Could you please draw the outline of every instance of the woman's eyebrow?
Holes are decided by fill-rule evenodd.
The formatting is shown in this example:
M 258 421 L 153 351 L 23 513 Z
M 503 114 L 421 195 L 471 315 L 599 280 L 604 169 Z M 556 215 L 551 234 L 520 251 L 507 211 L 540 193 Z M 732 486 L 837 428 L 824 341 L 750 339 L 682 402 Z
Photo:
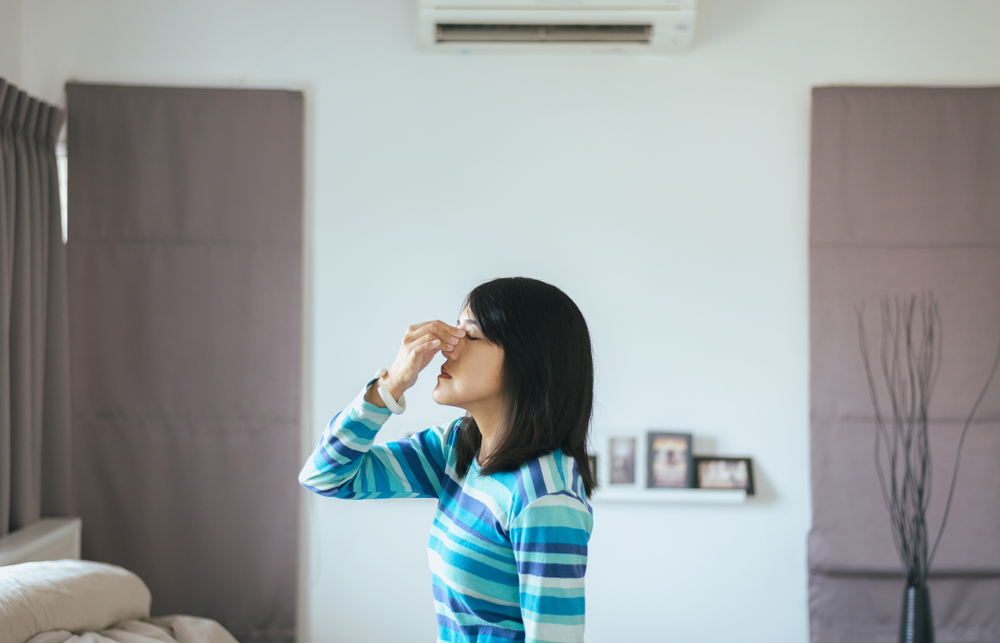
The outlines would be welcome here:
M 478 328 L 479 326 L 475 320 L 471 319 L 466 319 L 464 322 L 471 326 Z M 460 318 L 456 323 L 456 327 L 461 327 L 463 322 Z

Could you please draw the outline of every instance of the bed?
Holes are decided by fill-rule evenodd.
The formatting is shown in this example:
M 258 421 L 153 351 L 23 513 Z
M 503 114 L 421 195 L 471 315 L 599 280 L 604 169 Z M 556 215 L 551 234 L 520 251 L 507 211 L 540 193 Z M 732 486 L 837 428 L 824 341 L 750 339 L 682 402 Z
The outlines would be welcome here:
M 237 643 L 230 633 L 218 623 L 210 619 L 180 615 L 150 618 L 151 595 L 147 586 L 136 574 L 115 565 L 74 559 L 79 557 L 79 523 L 74 526 L 64 521 L 32 526 L 29 530 L 13 534 L 0 543 L 0 567 L 0 643 Z M 46 553 L 71 556 L 58 560 L 40 560 Z

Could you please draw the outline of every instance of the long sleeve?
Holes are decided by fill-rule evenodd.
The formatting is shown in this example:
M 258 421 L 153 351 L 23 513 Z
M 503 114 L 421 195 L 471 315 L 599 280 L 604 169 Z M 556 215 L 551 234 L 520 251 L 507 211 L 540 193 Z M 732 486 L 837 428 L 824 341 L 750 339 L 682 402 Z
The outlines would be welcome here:
M 518 571 L 521 612 L 524 626 L 526 643 L 581 643 L 584 639 L 585 611 L 584 578 L 587 562 L 587 547 L 594 519 L 586 504 L 567 491 L 540 496 L 524 507 L 511 523 L 510 536 Z
M 329 422 L 321 439 L 299 474 L 299 482 L 307 489 L 320 495 L 346 499 L 429 497 L 438 498 L 444 478 L 448 432 L 452 425 L 428 428 L 406 439 L 382 445 L 373 445 L 376 434 L 391 414 L 389 410 L 364 402 L 366 387 L 349 405 Z

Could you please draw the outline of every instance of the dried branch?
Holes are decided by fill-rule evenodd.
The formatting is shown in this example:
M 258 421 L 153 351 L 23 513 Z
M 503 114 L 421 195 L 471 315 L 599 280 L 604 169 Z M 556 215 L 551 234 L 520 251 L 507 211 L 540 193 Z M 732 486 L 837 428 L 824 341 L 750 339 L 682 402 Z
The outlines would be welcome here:
M 919 586 L 926 583 L 927 575 L 946 525 L 957 481 L 961 452 L 969 427 L 1000 365 L 1000 345 L 990 374 L 965 423 L 959 441 L 954 469 L 942 522 L 933 546 L 928 553 L 927 515 L 932 489 L 932 462 L 928 431 L 930 401 L 940 371 L 943 339 L 940 311 L 933 293 L 929 291 L 917 298 L 916 294 L 906 299 L 882 297 L 881 302 L 882 329 L 880 355 L 882 374 L 892 412 L 891 431 L 882 413 L 864 330 L 864 304 L 856 307 L 861 354 L 876 419 L 875 463 L 883 498 L 890 515 L 893 541 L 905 571 L 908 585 Z M 884 443 L 886 453 L 884 459 L 881 450 Z
M 941 341 L 939 309 L 933 294 L 928 292 L 918 298 L 914 296 L 904 300 L 885 297 L 881 300 L 882 326 L 880 358 L 882 374 L 892 414 L 891 431 L 882 413 L 864 331 L 864 306 L 856 307 L 861 353 L 876 419 L 875 464 L 884 501 L 889 512 L 894 545 L 906 572 L 908 584 L 919 585 L 925 582 L 929 564 L 926 513 L 929 504 L 931 476 L 928 431 L 928 407 L 940 367 Z M 883 443 L 887 455 L 881 456 Z

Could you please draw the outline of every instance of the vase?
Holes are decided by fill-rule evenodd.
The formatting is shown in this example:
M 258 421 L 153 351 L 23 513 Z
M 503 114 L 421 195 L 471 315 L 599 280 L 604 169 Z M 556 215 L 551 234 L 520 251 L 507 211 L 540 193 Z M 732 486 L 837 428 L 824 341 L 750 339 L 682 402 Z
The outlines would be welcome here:
M 918 586 L 907 586 L 904 591 L 899 639 L 900 643 L 934 643 L 934 633 L 929 590 L 926 584 Z

